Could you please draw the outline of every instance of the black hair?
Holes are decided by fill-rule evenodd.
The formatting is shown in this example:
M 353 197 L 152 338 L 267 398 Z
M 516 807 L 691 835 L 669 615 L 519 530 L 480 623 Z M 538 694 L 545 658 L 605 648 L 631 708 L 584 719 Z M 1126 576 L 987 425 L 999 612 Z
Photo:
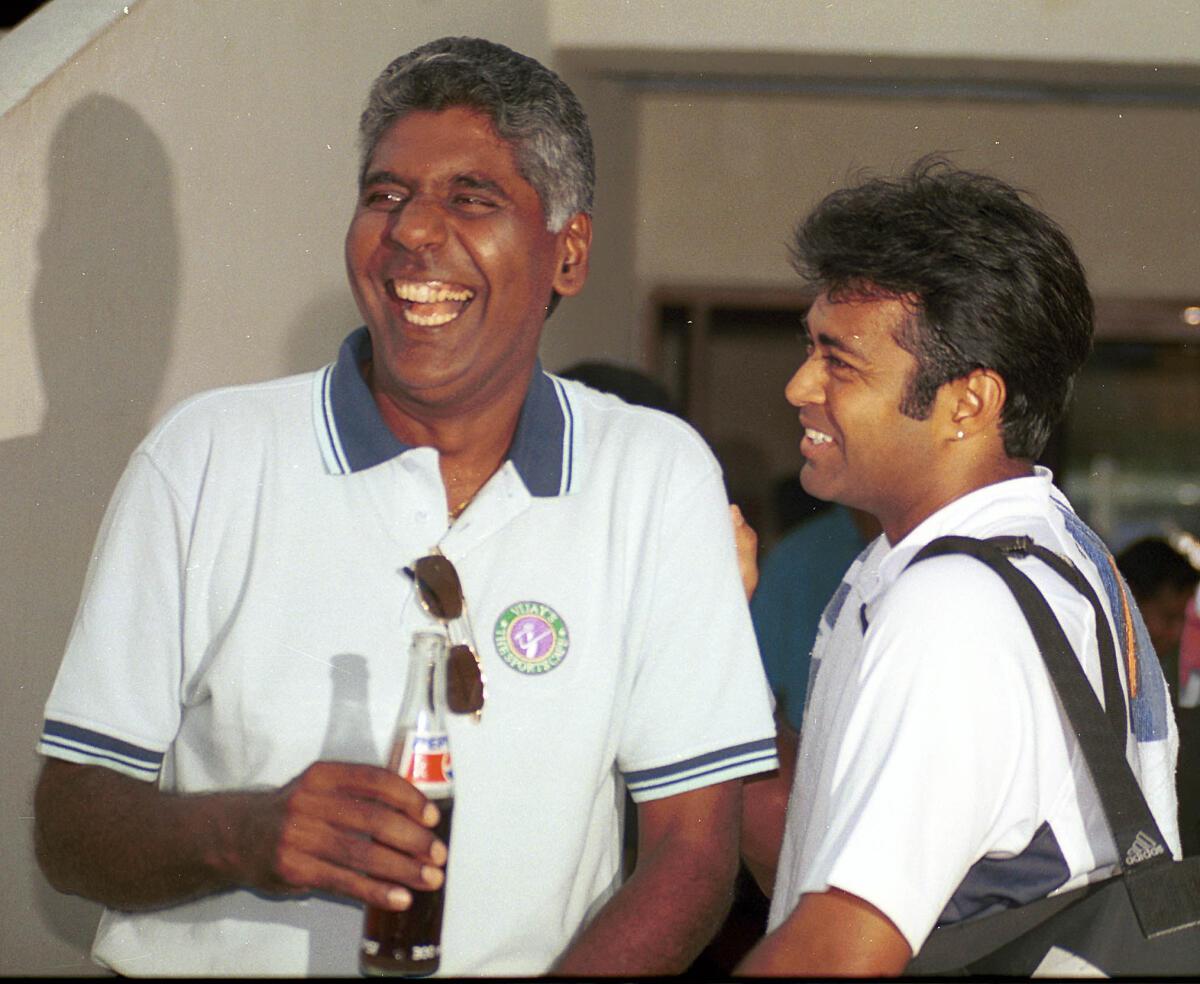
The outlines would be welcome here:
M 655 379 L 640 371 L 617 363 L 589 359 L 554 373 L 563 378 L 578 381 L 595 389 L 615 395 L 629 403 L 660 410 L 679 416 L 683 416 L 666 388 Z
M 1160 537 L 1147 537 L 1138 540 L 1128 546 L 1114 558 L 1136 600 L 1144 600 L 1152 597 L 1166 586 L 1179 591 L 1190 590 L 1200 583 L 1200 572 L 1195 569 L 1185 556 Z
M 992 176 L 958 169 L 945 159 L 925 156 L 898 178 L 873 178 L 828 195 L 796 230 L 792 248 L 793 266 L 814 292 L 825 292 L 832 301 L 867 298 L 896 298 L 911 310 L 895 340 L 917 360 L 899 410 L 916 420 L 928 417 L 938 388 L 979 368 L 992 369 L 1005 380 L 1007 395 L 1001 418 L 1005 451 L 1010 458 L 1034 460 L 1044 448 L 1070 397 L 1074 377 L 1090 352 L 1093 330 L 1093 305 L 1083 268 L 1065 233 L 1053 220 L 1026 202 L 1015 188 Z

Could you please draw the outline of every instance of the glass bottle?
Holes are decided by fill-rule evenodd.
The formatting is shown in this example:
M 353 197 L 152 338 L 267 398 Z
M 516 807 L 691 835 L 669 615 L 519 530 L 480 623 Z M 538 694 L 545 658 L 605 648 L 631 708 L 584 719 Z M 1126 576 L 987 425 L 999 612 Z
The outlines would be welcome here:
M 434 834 L 449 848 L 454 802 L 454 785 L 446 721 L 446 665 L 449 641 L 439 632 L 418 632 L 413 635 L 406 686 L 387 767 L 401 775 L 438 806 L 440 818 Z M 365 975 L 418 977 L 434 973 L 439 968 L 445 881 L 436 891 L 412 890 L 413 905 L 401 912 L 366 906 L 360 953 L 360 969 Z

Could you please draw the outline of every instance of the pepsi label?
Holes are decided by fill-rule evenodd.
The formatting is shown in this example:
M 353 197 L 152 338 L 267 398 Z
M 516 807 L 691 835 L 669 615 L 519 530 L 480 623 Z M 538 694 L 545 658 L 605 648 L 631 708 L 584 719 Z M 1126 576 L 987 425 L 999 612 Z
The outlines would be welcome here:
M 429 733 L 421 734 L 410 732 L 406 736 L 399 769 L 400 775 L 429 798 L 434 799 L 445 797 L 453 794 L 453 774 L 448 737 L 445 733 Z

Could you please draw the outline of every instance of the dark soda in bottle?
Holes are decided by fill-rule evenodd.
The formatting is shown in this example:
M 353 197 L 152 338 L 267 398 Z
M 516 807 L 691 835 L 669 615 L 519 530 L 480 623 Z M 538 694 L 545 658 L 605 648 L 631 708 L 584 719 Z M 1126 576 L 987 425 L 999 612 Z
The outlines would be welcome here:
M 412 890 L 413 901 L 410 909 L 400 912 L 366 906 L 360 967 L 363 973 L 374 976 L 425 976 L 436 972 L 440 962 L 440 945 L 445 887 L 444 883 L 437 891 Z M 435 833 L 445 843 L 449 845 L 453 810 L 453 798 L 435 801 L 441 814 Z
M 414 636 L 404 697 L 388 766 L 400 774 L 437 805 L 440 817 L 434 833 L 449 848 L 454 804 L 454 785 L 446 722 L 446 662 L 448 647 L 447 637 L 435 632 L 418 632 Z M 365 907 L 363 932 L 360 949 L 360 971 L 369 976 L 426 976 L 439 970 L 442 921 L 446 883 L 435 891 L 413 890 L 411 908 L 400 912 L 369 906 Z

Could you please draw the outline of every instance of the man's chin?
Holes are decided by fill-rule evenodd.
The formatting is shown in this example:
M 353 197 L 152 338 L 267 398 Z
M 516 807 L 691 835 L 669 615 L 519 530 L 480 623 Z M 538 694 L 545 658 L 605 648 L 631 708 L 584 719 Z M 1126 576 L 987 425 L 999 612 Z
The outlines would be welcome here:
M 802 489 L 809 495 L 819 500 L 833 502 L 837 501 L 836 492 L 828 483 L 822 481 L 822 477 L 819 472 L 815 471 L 812 465 L 807 460 L 800 470 L 799 478 Z

